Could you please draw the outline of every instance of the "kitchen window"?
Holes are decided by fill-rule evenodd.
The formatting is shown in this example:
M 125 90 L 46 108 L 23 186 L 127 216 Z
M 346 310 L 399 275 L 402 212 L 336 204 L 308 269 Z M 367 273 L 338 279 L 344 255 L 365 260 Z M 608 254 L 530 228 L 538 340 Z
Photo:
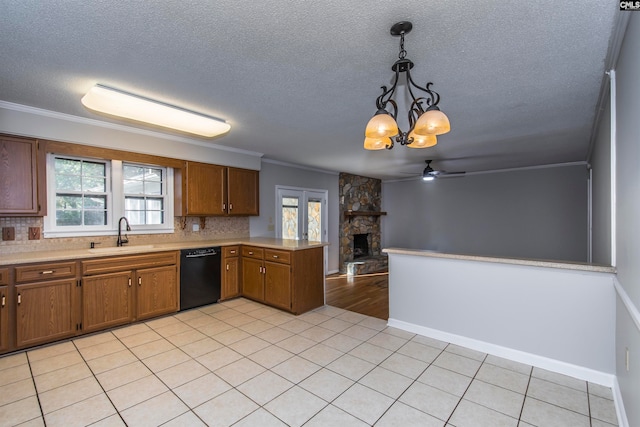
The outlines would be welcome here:
M 173 233 L 173 169 L 161 166 L 130 163 L 117 160 L 95 159 L 49 154 L 47 160 L 47 186 L 48 206 L 54 207 L 44 219 L 44 237 L 59 237 L 113 235 L 117 233 L 118 219 L 124 215 L 129 221 L 132 231 L 128 234 L 145 233 Z

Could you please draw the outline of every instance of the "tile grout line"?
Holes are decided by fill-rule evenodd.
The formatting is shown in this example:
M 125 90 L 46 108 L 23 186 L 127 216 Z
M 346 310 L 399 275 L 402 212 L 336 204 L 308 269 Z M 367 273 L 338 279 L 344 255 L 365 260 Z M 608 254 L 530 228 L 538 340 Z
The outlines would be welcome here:
M 25 350 L 24 352 L 26 357 L 29 370 L 36 395 L 36 397 L 40 411 L 40 415 L 43 421 L 44 426 L 46 427 L 47 423 L 45 418 L 44 413 L 40 399 L 40 394 L 38 391 L 35 381 L 35 377 L 32 370 L 31 363 L 28 352 Z M 33 420 L 37 418 L 33 418 L 32 420 Z

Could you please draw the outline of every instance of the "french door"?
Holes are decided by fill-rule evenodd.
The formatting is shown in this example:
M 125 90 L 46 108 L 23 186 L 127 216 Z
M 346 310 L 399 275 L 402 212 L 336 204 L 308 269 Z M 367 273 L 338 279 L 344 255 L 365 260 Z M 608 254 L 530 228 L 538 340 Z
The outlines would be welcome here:
M 276 186 L 277 208 L 276 234 L 278 238 L 299 240 L 318 241 L 327 241 L 327 190 L 316 190 Z

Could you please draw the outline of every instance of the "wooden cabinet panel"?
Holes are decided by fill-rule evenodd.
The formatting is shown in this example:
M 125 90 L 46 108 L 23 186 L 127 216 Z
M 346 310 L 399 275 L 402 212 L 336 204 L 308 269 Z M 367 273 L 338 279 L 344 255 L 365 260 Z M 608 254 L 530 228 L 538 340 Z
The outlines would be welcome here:
M 9 269 L 7 268 L 0 268 L 0 285 L 8 285 L 9 281 Z
M 10 346 L 9 341 L 9 310 L 8 303 L 9 301 L 8 286 L 0 286 L 0 352 L 8 350 Z
M 223 258 L 236 257 L 240 256 L 240 247 L 238 246 L 224 246 L 226 247 L 222 247 L 222 250 Z
M 76 273 L 76 262 L 60 262 L 58 263 L 50 263 L 25 266 L 19 266 L 15 268 L 16 282 L 17 283 L 29 282 L 34 281 L 56 279 L 67 277 L 75 277 Z
M 324 262 L 323 257 L 324 249 L 321 247 L 292 251 L 292 311 L 297 314 L 303 313 L 321 306 L 324 304 Z
M 235 297 L 240 295 L 239 268 L 239 257 L 235 256 L 236 257 L 223 257 L 222 272 L 221 299 L 222 300 Z
M 178 307 L 177 266 L 166 266 L 161 267 L 137 270 L 137 293 L 136 297 L 137 303 L 137 319 L 143 319 L 177 311 Z
M 288 310 L 291 310 L 291 281 L 290 266 L 288 265 L 271 262 L 265 262 L 265 302 L 274 306 Z
M 222 215 L 226 214 L 226 168 L 223 166 L 194 162 L 185 162 L 182 180 L 183 215 L 201 216 L 216 215 Z
M 228 213 L 232 215 L 259 215 L 259 171 L 243 169 L 229 167 L 227 170 Z
M 259 260 L 263 260 L 264 258 L 264 249 L 262 248 L 250 246 L 242 246 L 242 257 L 245 258 L 250 258 Z
M 178 252 L 172 251 L 167 252 L 162 252 L 138 255 L 118 256 L 81 261 L 83 275 L 101 274 L 106 273 L 144 268 L 151 268 L 166 265 L 177 264 L 178 260 Z
M 67 279 L 20 285 L 16 285 L 16 343 L 18 347 L 30 346 L 75 335 L 77 325 L 75 316 L 77 280 L 73 279 Z
M 133 271 L 120 272 L 87 277 L 82 280 L 82 327 L 84 332 L 90 332 L 128 323 L 133 320 L 133 291 L 132 287 Z
M 33 139 L 4 136 L 0 134 L 0 214 L 8 216 L 42 216 L 46 214 L 44 159 L 44 151 L 40 149 L 38 140 Z
M 264 286 L 263 263 L 264 261 L 250 258 L 242 258 L 242 265 L 243 287 L 243 295 L 250 298 L 260 301 L 264 301 Z
M 264 256 L 265 261 L 269 261 L 287 264 L 290 264 L 291 260 L 291 251 L 278 250 L 270 249 L 265 249 Z

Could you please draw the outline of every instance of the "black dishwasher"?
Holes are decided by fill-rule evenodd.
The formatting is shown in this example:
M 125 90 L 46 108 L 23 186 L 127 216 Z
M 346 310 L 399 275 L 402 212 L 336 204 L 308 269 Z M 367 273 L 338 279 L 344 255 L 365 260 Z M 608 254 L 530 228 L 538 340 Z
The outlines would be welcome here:
M 180 310 L 184 310 L 217 302 L 220 298 L 221 292 L 221 252 L 220 247 L 209 247 L 181 251 L 180 266 Z

